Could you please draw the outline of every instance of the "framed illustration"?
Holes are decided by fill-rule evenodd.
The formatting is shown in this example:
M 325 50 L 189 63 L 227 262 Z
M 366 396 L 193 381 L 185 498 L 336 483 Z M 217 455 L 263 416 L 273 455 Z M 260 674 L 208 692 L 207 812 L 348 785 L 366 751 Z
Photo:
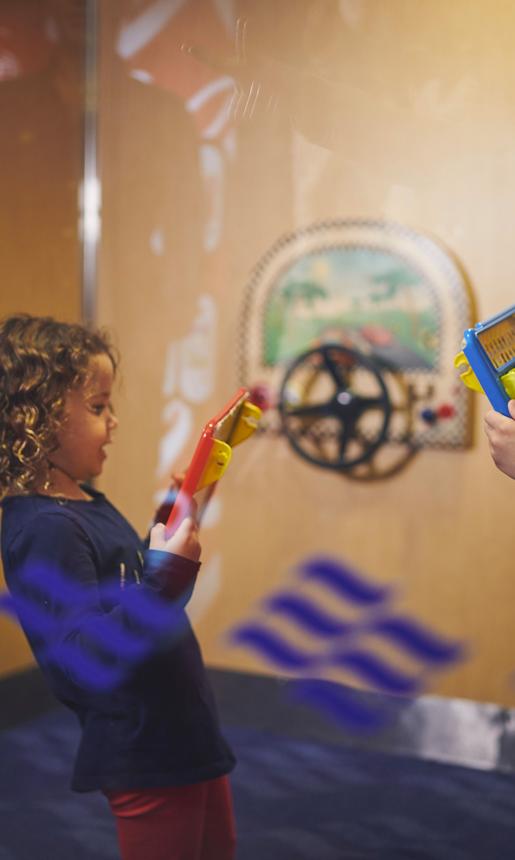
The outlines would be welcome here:
M 391 415 L 382 442 L 414 452 L 423 448 L 464 449 L 471 444 L 471 399 L 460 382 L 453 361 L 465 329 L 472 323 L 473 297 L 462 269 L 450 253 L 434 239 L 400 225 L 382 221 L 346 220 L 320 223 L 282 238 L 258 262 L 247 285 L 241 315 L 240 382 L 250 387 L 258 385 L 274 407 L 265 416 L 262 423 L 266 433 L 285 429 L 284 416 L 295 401 L 297 416 L 311 408 L 308 434 L 305 420 L 301 434 L 314 436 L 313 406 L 307 386 L 312 390 L 317 348 L 322 351 L 319 366 L 327 365 L 327 346 L 351 350 L 359 363 L 375 366 L 386 384 Z M 304 354 L 313 356 L 307 376 L 291 390 L 284 386 L 285 377 Z M 359 388 L 364 375 L 356 363 L 351 386 Z

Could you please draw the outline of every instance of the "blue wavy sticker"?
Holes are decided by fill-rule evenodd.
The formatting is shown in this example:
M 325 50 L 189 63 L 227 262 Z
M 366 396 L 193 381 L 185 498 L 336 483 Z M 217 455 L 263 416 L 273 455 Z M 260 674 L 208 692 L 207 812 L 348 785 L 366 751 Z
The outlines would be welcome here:
M 295 679 L 288 685 L 294 696 L 326 712 L 348 728 L 379 728 L 392 719 L 407 699 L 425 692 L 432 671 L 452 664 L 465 656 L 464 644 L 443 638 L 416 619 L 396 613 L 392 608 L 394 591 L 393 587 L 376 584 L 341 562 L 323 557 L 307 559 L 297 566 L 295 583 L 288 589 L 270 594 L 262 601 L 258 616 L 243 622 L 230 631 L 229 640 L 232 645 L 252 651 L 274 671 L 288 673 Z M 386 704 L 382 695 L 382 715 L 368 702 L 363 702 L 339 681 L 333 682 L 311 676 L 329 671 L 332 677 L 339 671 L 354 678 L 369 691 L 402 698 L 399 705 Z M 409 670 L 397 665 L 395 650 L 403 661 L 418 664 Z M 389 646 L 385 657 L 376 652 L 376 643 Z M 350 608 L 353 618 L 344 617 Z M 331 610 L 326 609 L 329 597 Z
M 298 574 L 301 578 L 313 580 L 331 590 L 339 596 L 353 603 L 361 605 L 371 605 L 383 603 L 393 593 L 389 587 L 380 586 L 371 582 L 345 564 L 329 558 L 322 557 L 307 560 L 298 566 Z
M 44 665 L 56 665 L 75 683 L 96 691 L 106 690 L 123 682 L 136 667 L 154 652 L 178 639 L 187 628 L 187 620 L 184 611 L 176 604 L 163 598 L 156 592 L 133 585 L 124 589 L 114 582 L 99 584 L 94 580 L 86 587 L 75 582 L 64 572 L 54 567 L 37 564 L 24 569 L 20 577 L 23 594 L 0 593 L 0 613 L 19 621 L 33 645 L 37 648 L 39 661 Z

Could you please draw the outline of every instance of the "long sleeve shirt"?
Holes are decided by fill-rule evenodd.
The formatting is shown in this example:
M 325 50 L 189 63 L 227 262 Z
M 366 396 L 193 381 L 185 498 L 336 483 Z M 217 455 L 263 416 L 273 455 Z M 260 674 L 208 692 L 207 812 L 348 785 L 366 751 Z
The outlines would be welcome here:
M 199 564 L 170 553 L 146 549 L 131 525 L 102 493 L 84 486 L 91 500 L 71 500 L 38 495 L 6 497 L 2 503 L 1 547 L 5 576 L 13 605 L 37 661 L 56 697 L 78 715 L 82 733 L 73 771 L 72 788 L 77 791 L 120 790 L 190 784 L 223 775 L 234 767 L 234 756 L 220 733 L 216 710 L 197 641 L 184 609 L 193 589 Z

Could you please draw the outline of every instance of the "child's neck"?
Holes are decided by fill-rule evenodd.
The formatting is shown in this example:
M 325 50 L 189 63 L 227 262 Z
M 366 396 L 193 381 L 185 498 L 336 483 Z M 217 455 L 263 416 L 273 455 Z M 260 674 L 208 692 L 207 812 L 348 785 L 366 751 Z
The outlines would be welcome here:
M 39 492 L 45 495 L 52 497 L 65 498 L 75 500 L 86 500 L 90 501 L 91 497 L 81 488 L 78 480 L 74 478 L 67 472 L 59 466 L 52 464 L 50 468 L 50 476 L 40 489 Z

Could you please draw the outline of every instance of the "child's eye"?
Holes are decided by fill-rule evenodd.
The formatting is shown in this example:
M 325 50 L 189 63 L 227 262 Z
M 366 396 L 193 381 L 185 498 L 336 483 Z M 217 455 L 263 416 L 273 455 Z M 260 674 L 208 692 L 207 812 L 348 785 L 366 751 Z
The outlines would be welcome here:
M 113 406 L 111 402 L 106 403 L 105 401 L 100 403 L 91 403 L 90 408 L 93 413 L 99 416 L 106 411 L 111 415 L 114 415 L 114 410 Z

